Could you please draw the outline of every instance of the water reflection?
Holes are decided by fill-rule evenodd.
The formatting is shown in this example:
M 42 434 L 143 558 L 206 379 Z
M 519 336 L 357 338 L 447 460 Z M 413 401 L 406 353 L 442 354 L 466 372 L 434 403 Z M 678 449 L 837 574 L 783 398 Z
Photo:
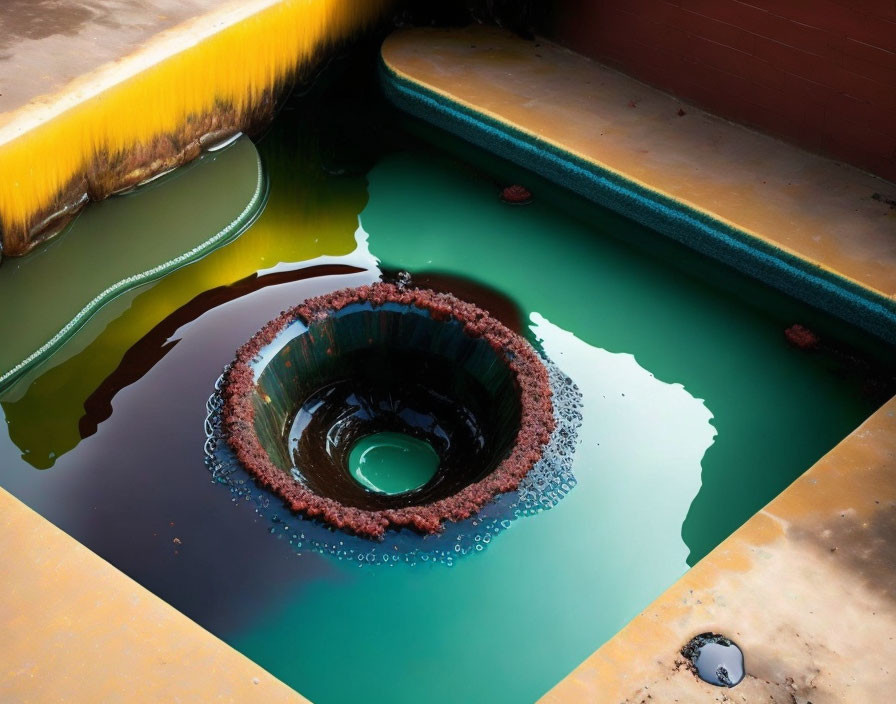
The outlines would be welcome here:
M 275 317 L 286 304 L 341 288 L 376 281 L 379 273 L 367 251 L 365 234 L 359 229 L 356 251 L 345 257 L 317 257 L 296 270 L 268 274 L 208 292 L 161 322 L 129 350 L 121 364 L 92 395 L 81 423 L 91 422 L 90 434 L 78 444 L 77 450 L 58 457 L 53 472 L 36 472 L 20 464 L 4 468 L 4 487 L 92 550 L 204 626 L 218 633 L 246 626 L 257 609 L 287 593 L 296 593 L 307 581 L 335 575 L 331 566 L 316 555 L 300 561 L 257 520 L 251 507 L 232 503 L 202 468 L 202 429 L 206 399 L 221 369 L 231 360 L 234 350 L 258 327 L 258 321 Z
M 357 248 L 354 234 L 359 214 L 368 201 L 364 174 L 334 177 L 322 166 L 328 154 L 319 136 L 320 127 L 309 126 L 314 110 L 294 122 L 277 121 L 259 148 L 271 181 L 269 201 L 259 220 L 237 240 L 189 266 L 173 272 L 155 284 L 133 291 L 103 308 L 55 356 L 4 391 L 0 399 L 13 442 L 20 448 L 22 458 L 36 469 L 50 468 L 109 416 L 113 396 L 146 369 L 152 355 L 159 359 L 170 346 L 165 333 L 175 319 L 185 322 L 187 318 L 244 292 L 288 281 L 292 271 L 306 267 L 308 261 L 320 256 L 345 256 Z M 152 222 L 135 216 L 129 223 L 128 237 L 153 237 Z M 28 315 L 28 300 L 20 302 L 24 315 Z M 141 203 L 139 194 L 134 194 L 127 203 Z M 228 192 L 218 192 L 217 198 L 228 198 Z M 219 178 L 233 177 L 225 170 Z
M 635 550 L 651 561 L 654 571 L 668 575 L 671 581 L 685 571 L 688 549 L 681 537 L 681 526 L 701 485 L 701 461 L 717 433 L 710 421 L 714 417 L 703 401 L 692 396 L 680 383 L 664 383 L 638 364 L 634 355 L 610 352 L 587 344 L 568 331 L 561 329 L 536 312 L 531 315 L 531 329 L 555 363 L 580 386 L 584 400 L 583 425 L 580 431 L 588 466 L 577 463 L 576 472 L 581 485 L 600 483 L 602 521 L 610 521 L 624 537 L 627 550 Z

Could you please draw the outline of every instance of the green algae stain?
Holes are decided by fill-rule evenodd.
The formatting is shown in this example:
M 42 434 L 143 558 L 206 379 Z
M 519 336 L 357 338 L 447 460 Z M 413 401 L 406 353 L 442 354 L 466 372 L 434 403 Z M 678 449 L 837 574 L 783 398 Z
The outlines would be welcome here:
M 314 129 L 278 122 L 258 147 L 271 184 L 268 204 L 259 219 L 236 240 L 154 283 L 132 290 L 103 307 L 56 355 L 21 378 L 0 395 L 11 438 L 29 464 L 42 470 L 50 467 L 96 428 L 85 427 L 85 404 L 90 405 L 91 395 L 125 362 L 126 352 L 153 332 L 156 326 L 200 295 L 215 288 L 227 286 L 270 269 L 282 269 L 322 256 L 342 256 L 354 250 L 358 216 L 368 200 L 364 175 L 334 176 L 324 168 L 325 155 Z M 21 294 L 18 298 L 21 315 L 39 317 L 50 302 Z M 130 218 L 127 238 L 150 238 L 156 235 L 145 219 Z M 153 343 L 156 356 L 164 356 L 177 342 L 166 338 Z M 227 207 L 228 191 L 222 189 L 217 207 Z M 215 198 L 206 193 L 211 202 L 203 202 L 202 208 L 216 208 Z M 238 178 L 240 174 L 221 173 L 217 177 L 224 180 Z M 139 204 L 140 192 L 127 196 L 133 204 Z M 83 267 L 82 276 L 91 277 L 91 267 Z M 240 170 L 244 163 L 226 163 Z

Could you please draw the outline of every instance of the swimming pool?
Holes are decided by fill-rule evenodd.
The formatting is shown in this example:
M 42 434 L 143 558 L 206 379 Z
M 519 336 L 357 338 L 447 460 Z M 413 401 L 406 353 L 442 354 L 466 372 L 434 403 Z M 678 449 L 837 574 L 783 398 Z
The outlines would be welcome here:
M 346 79 L 334 81 L 291 103 L 259 145 L 271 183 L 270 202 L 259 220 L 235 242 L 106 306 L 50 360 L 4 391 L 0 403 L 10 434 L 0 437 L 3 486 L 109 561 L 314 701 L 522 701 L 537 698 L 877 407 L 881 397 L 867 391 L 871 366 L 839 352 L 809 355 L 788 345 L 782 330 L 793 321 L 813 321 L 835 337 L 852 335 L 802 306 L 703 261 L 633 223 L 384 109 L 363 118 L 354 111 L 358 88 Z M 241 500 L 209 475 L 203 461 L 205 405 L 234 349 L 277 312 L 310 296 L 374 281 L 385 271 L 407 270 L 415 283 L 442 287 L 486 302 L 546 354 L 579 386 L 584 404 L 573 470 L 578 484 L 552 509 L 520 519 L 457 559 L 367 565 L 308 549 L 273 497 L 254 489 Z M 523 180 L 536 196 L 531 206 L 513 207 L 498 200 L 500 186 Z

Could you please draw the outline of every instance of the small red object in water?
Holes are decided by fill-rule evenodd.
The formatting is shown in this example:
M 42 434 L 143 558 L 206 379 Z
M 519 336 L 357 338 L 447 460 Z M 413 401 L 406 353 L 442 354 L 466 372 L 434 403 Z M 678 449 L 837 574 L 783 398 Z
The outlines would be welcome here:
M 532 195 L 530 191 L 521 185 L 516 184 L 504 188 L 501 192 L 501 199 L 507 203 L 516 204 L 525 204 L 531 202 L 532 198 Z
M 785 330 L 785 336 L 789 342 L 800 349 L 807 350 L 816 348 L 820 341 L 819 336 L 811 330 L 799 324 L 795 324 Z
M 681 108 L 679 108 L 678 112 L 677 110 L 677 115 L 680 117 L 686 115 L 686 112 Z

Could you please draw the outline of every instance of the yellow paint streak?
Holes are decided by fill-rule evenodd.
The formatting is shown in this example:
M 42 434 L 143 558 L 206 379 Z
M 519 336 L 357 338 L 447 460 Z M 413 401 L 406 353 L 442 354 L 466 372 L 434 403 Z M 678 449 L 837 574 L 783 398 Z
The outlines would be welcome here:
M 297 146 L 279 139 L 280 148 L 272 149 L 261 143 L 265 165 L 271 176 L 271 190 L 267 206 L 257 222 L 232 243 L 138 291 L 132 291 L 104 307 L 75 337 L 93 341 L 69 358 L 59 356 L 29 373 L 0 396 L 10 438 L 23 452 L 23 459 L 41 470 L 52 466 L 51 453 L 58 459 L 81 443 L 80 418 L 85 414 L 85 402 L 118 366 L 124 354 L 160 322 L 203 292 L 236 282 L 266 269 L 308 261 L 321 256 L 345 256 L 356 248 L 354 233 L 358 225 L 358 216 L 367 203 L 366 177 L 326 177 L 313 135 L 304 121 L 288 123 L 297 130 Z M 89 214 L 74 223 L 71 236 L 90 236 Z M 106 204 L 106 208 L 128 209 L 129 200 L 142 197 L 138 194 Z M 196 208 L 215 207 L 214 198 L 197 200 Z M 176 188 L 177 181 L 161 183 L 157 188 Z M 46 408 L 54 408 L 52 416 L 47 415 Z M 273 131 L 285 129 L 275 124 Z
M 23 228 L 30 218 L 51 204 L 59 192 L 98 157 L 112 158 L 162 135 L 174 133 L 193 117 L 203 115 L 221 107 L 234 108 L 241 114 L 247 113 L 266 93 L 279 86 L 329 44 L 342 40 L 376 18 L 388 4 L 390 0 L 284 0 L 228 27 L 189 48 L 150 67 L 139 74 L 37 126 L 0 147 L 0 224 L 4 229 Z

